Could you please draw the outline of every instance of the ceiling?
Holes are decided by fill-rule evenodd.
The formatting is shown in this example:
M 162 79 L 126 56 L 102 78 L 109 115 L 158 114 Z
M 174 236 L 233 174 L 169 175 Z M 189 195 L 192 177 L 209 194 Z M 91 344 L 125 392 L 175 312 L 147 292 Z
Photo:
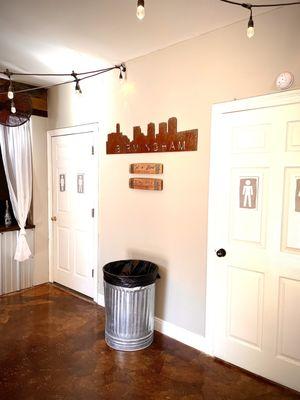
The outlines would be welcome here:
M 216 0 L 145 0 L 146 14 L 145 20 L 141 21 L 136 18 L 136 0 L 10 0 L 1 2 L 0 29 L 0 69 L 8 68 L 15 72 L 69 72 L 73 69 L 77 72 L 109 65 L 129 60 L 146 54 L 192 37 L 197 36 L 249 17 L 247 10 Z M 35 78 L 34 83 L 41 83 L 40 79 Z M 254 5 L 260 1 L 253 1 Z M 263 0 L 268 3 L 273 1 Z

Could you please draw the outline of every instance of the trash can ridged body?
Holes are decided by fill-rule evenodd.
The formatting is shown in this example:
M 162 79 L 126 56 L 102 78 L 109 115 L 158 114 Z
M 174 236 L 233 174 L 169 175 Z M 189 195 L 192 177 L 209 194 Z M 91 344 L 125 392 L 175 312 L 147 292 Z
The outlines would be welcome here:
M 154 324 L 155 286 L 155 283 L 141 287 L 127 288 L 113 285 L 104 281 L 105 306 L 106 316 L 105 338 L 108 345 L 116 350 L 131 351 L 140 350 L 149 346 L 153 342 Z

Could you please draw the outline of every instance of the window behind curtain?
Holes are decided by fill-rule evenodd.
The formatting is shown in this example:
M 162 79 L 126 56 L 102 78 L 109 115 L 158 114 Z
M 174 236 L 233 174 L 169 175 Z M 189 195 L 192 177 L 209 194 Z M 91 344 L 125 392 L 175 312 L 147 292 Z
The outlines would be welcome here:
M 10 211 L 12 218 L 12 223 L 13 225 L 17 224 L 17 223 L 14 217 L 12 207 L 9 199 L 9 195 L 5 173 L 2 159 L 1 148 L 0 151 L 0 226 L 4 226 L 4 221 L 5 207 L 6 209 L 5 203 L 7 199 L 9 202 Z

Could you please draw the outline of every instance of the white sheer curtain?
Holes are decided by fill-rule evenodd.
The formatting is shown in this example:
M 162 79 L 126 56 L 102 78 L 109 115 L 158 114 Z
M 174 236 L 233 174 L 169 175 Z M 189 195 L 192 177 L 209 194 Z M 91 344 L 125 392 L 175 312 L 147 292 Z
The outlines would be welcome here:
M 32 159 L 31 136 L 31 128 L 30 121 L 20 126 L 12 128 L 0 125 L 0 142 L 3 161 L 9 192 L 11 202 L 16 219 L 20 228 L 15 255 L 15 260 L 20 262 L 28 259 L 31 254 L 26 238 L 26 234 L 25 227 L 27 218 L 30 208 L 32 196 Z

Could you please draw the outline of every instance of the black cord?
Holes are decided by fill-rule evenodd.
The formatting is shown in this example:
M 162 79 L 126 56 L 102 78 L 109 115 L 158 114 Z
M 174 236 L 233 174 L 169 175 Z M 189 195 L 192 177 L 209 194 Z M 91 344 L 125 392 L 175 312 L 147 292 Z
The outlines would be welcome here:
M 55 87 L 60 86 L 71 83 L 75 83 L 80 81 L 86 79 L 108 72 L 112 70 L 117 69 L 121 70 L 125 68 L 123 62 L 122 64 L 102 69 L 91 71 L 76 73 L 73 72 L 69 74 L 47 74 L 19 73 L 14 73 L 7 70 L 0 72 L 0 74 L 6 75 L 10 78 L 12 75 L 17 76 L 47 76 L 51 77 L 56 76 L 68 76 L 72 77 L 80 75 L 87 75 L 80 78 L 77 78 L 63 82 L 35 87 L 14 91 L 15 94 L 20 93 L 29 92 L 44 89 L 49 89 Z M 0 95 L 8 93 L 6 92 L 0 92 Z
M 264 8 L 277 7 L 295 5 L 300 5 L 300 1 L 295 2 L 283 3 L 265 4 L 257 4 L 245 3 L 237 2 L 229 0 L 220 0 L 220 1 L 231 4 L 241 6 L 241 7 L 249 9 L 254 8 L 260 8 L 258 7 Z
M 72 73 L 25 73 L 11 72 L 8 70 L 0 72 L 0 73 L 9 76 L 47 76 L 51 77 L 60 76 L 72 76 Z M 122 68 L 122 63 L 121 65 L 117 65 L 113 67 L 111 67 L 100 69 L 96 69 L 98 70 L 84 72 L 76 73 L 76 75 L 85 75 L 94 73 L 102 71 L 108 71 L 117 68 L 119 69 Z
M 10 75 L 13 76 L 50 76 L 48 77 L 57 76 L 72 76 L 72 74 L 57 74 L 39 73 L 20 73 L 10 72 Z M 0 72 L 2 74 L 8 75 L 7 74 L 6 72 Z

